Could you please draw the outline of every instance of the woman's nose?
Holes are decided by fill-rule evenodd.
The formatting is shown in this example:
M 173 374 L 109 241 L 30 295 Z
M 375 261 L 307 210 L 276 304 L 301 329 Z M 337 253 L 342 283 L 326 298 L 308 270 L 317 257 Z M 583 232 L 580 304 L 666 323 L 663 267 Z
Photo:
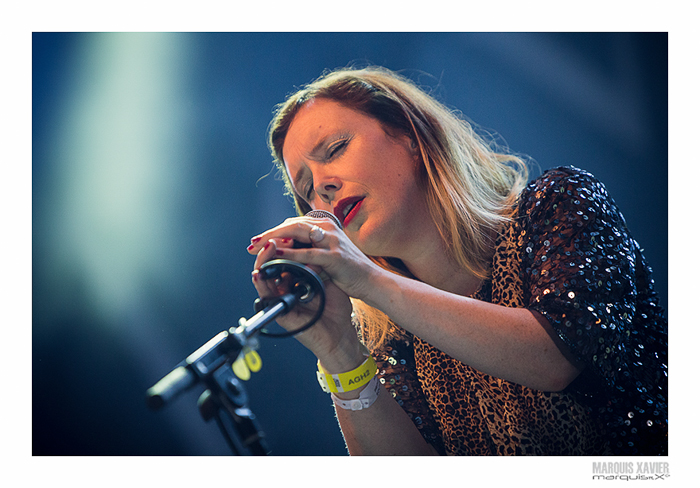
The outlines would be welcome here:
M 330 178 L 326 178 L 320 181 L 316 186 L 315 191 L 324 202 L 328 203 L 334 200 L 336 192 L 339 191 L 342 186 L 341 180 L 335 177 Z

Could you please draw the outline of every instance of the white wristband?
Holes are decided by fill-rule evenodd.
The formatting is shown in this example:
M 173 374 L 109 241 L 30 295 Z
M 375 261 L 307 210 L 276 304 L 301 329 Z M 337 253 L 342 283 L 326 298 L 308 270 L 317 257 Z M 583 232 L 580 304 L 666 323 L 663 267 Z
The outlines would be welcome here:
M 362 391 L 358 399 L 344 400 L 339 398 L 333 393 L 331 393 L 331 398 L 336 405 L 346 410 L 356 411 L 368 408 L 378 399 L 379 392 L 382 387 L 378 379 L 378 375 L 375 375 L 372 379 Z

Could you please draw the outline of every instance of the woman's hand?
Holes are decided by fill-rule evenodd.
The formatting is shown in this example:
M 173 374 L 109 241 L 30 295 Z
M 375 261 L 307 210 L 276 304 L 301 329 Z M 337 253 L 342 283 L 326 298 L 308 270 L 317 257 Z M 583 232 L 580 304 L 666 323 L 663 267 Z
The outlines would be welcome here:
M 288 219 L 280 225 L 252 239 L 248 252 L 257 253 L 270 239 L 274 239 L 277 246 L 276 255 L 272 257 L 288 259 L 308 265 L 315 270 L 322 270 L 333 282 L 349 296 L 365 300 L 366 295 L 370 293 L 370 280 L 373 274 L 384 271 L 360 251 L 340 229 L 328 219 L 322 218 L 297 217 Z M 310 248 L 293 249 L 293 241 L 305 244 L 312 244 Z M 321 231 L 311 231 L 317 226 Z M 256 270 L 264 261 L 256 265 Z M 312 234 L 316 239 L 312 241 Z
M 324 283 L 326 290 L 326 305 L 323 315 L 315 325 L 296 337 L 320 359 L 325 369 L 331 372 L 340 372 L 352 369 L 362 362 L 360 344 L 350 318 L 352 310 L 349 296 L 360 297 L 363 289 L 367 288 L 367 282 L 371 274 L 380 268 L 360 252 L 337 226 L 327 219 L 317 219 L 305 217 L 298 217 L 287 220 L 282 224 L 252 239 L 248 251 L 252 254 L 257 253 L 253 275 L 253 282 L 261 298 L 276 296 L 282 292 L 273 281 L 262 279 L 258 271 L 264 263 L 274 259 L 288 259 L 307 265 L 321 275 L 328 278 Z M 308 322 L 318 308 L 318 297 L 308 304 L 300 304 L 276 322 L 285 329 L 292 330 L 301 327 Z M 293 249 L 294 241 L 313 245 L 309 248 Z

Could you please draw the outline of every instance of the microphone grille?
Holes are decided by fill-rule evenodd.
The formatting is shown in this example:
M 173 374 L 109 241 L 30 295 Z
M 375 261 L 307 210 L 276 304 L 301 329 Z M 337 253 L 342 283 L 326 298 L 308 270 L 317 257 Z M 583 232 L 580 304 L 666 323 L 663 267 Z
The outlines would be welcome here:
M 311 210 L 305 215 L 314 218 L 328 218 L 332 220 L 342 231 L 343 227 L 341 223 L 335 215 L 327 211 L 323 210 Z

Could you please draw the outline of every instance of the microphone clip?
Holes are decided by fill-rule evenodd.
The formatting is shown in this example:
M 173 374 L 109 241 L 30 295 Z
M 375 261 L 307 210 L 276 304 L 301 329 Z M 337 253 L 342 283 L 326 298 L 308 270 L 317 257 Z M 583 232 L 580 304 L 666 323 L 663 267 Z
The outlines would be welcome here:
M 286 313 L 299 303 L 305 304 L 311 302 L 317 295 L 320 299 L 316 312 L 310 321 L 303 326 L 297 329 L 280 333 L 273 333 L 260 328 L 260 334 L 269 337 L 289 337 L 307 330 L 321 317 L 325 307 L 325 288 L 321 279 L 316 273 L 307 266 L 290 260 L 278 259 L 263 264 L 260 269 L 260 275 L 262 279 L 272 279 L 280 292 L 278 296 L 264 299 L 260 298 L 255 300 L 254 307 L 256 312 L 260 313 L 278 304 L 283 304 Z

